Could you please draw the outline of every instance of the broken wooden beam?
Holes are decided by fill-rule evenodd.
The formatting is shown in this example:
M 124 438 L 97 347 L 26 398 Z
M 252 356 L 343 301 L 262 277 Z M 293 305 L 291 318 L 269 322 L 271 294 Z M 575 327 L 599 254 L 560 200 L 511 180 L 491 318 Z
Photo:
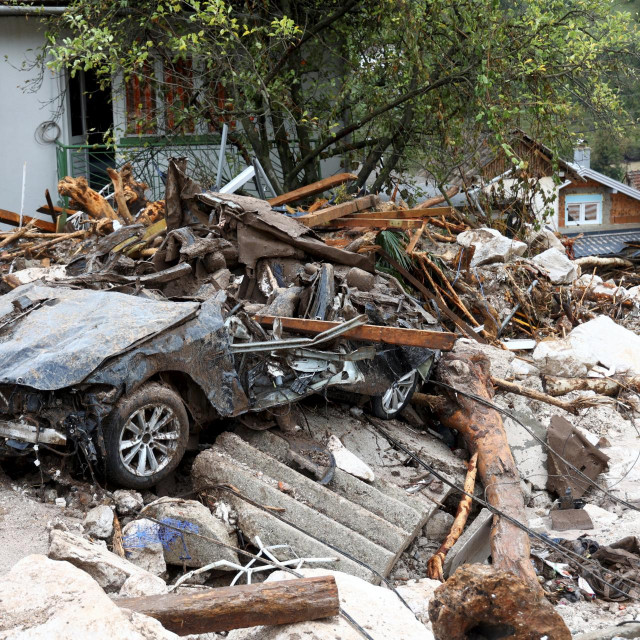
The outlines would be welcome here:
M 315 227 L 329 222 L 335 219 L 347 216 L 351 214 L 371 208 L 378 204 L 378 197 L 373 195 L 368 195 L 320 210 L 301 217 L 297 219 L 308 227 Z
M 33 221 L 33 226 L 43 231 L 55 232 L 56 228 L 54 223 L 25 215 L 22 216 L 23 226 Z M 20 214 L 8 210 L 0 209 L 0 222 L 13 226 L 19 226 L 20 222 Z
M 358 218 L 385 219 L 421 219 L 444 216 L 448 216 L 453 213 L 453 209 L 449 207 L 440 207 L 429 209 L 402 209 L 374 212 L 364 212 L 355 214 L 351 217 Z
M 53 211 L 57 214 L 65 213 L 69 216 L 74 215 L 78 210 L 69 209 L 64 207 L 60 207 L 56 205 L 53 205 Z M 40 207 L 36 209 L 37 212 L 45 214 L 50 214 L 51 209 L 48 204 Z
M 185 594 L 167 594 L 139 597 L 121 598 L 115 601 L 120 608 L 149 616 L 157 620 L 167 629 L 181 636 L 218 632 L 264 625 L 280 625 L 332 617 L 339 614 L 339 602 L 337 585 L 333 576 L 320 576 L 311 578 L 304 578 L 219 588 Z
M 323 192 L 327 190 L 343 184 L 350 181 L 358 179 L 356 175 L 349 173 L 340 173 L 302 187 L 267 200 L 270 205 L 274 207 L 297 201 Z
M 363 227 L 375 229 L 417 229 L 421 227 L 424 222 L 420 219 L 378 219 L 367 217 L 345 217 L 336 219 L 334 223 L 330 223 L 330 226 L 341 227 Z
M 388 344 L 429 348 L 447 351 L 452 349 L 457 338 L 456 334 L 444 332 L 370 325 L 363 325 L 349 330 L 342 334 L 341 337 L 357 340 Z M 336 327 L 343 323 L 336 322 L 274 316 L 253 316 L 258 323 L 267 326 L 272 326 L 276 318 L 281 322 L 283 329 L 306 334 L 317 334 Z

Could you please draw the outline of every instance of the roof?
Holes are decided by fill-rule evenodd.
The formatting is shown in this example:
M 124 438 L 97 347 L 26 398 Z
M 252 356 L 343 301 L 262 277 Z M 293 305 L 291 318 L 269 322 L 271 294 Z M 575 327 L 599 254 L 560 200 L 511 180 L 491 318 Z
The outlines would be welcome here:
M 622 250 L 626 248 L 628 242 L 635 243 L 640 242 L 640 228 L 628 229 L 622 231 L 613 230 L 607 231 L 579 232 L 584 236 L 576 240 L 574 247 L 574 253 L 575 257 L 613 255 L 619 254 Z M 570 237 L 574 234 L 564 233 Z
M 636 189 L 640 188 L 640 170 L 629 170 L 625 175 L 624 179 L 624 183 L 629 185 Z
M 585 179 L 594 181 L 616 190 L 632 198 L 640 201 L 640 191 L 624 183 L 612 178 L 592 169 L 579 166 L 573 163 L 566 163 L 570 165 L 579 176 Z M 568 185 L 563 185 L 562 188 Z

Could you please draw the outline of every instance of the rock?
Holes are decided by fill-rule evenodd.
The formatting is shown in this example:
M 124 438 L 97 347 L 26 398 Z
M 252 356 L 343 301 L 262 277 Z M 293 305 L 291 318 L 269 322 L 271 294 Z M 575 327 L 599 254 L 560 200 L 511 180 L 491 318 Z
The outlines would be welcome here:
M 336 463 L 336 467 L 356 477 L 369 482 L 373 482 L 375 478 L 374 473 L 370 467 L 354 454 L 349 451 L 335 435 L 331 435 L 327 443 L 327 449 L 332 453 Z
M 504 237 L 498 230 L 487 228 L 464 231 L 457 236 L 457 243 L 464 247 L 475 246 L 475 252 L 471 263 L 471 267 L 478 266 L 500 262 L 507 262 L 511 258 L 515 256 L 522 256 L 528 247 L 525 243 Z
M 454 353 L 468 353 L 485 355 L 490 360 L 491 366 L 491 374 L 495 377 L 505 379 L 509 379 L 513 372 L 513 368 L 512 364 L 516 357 L 513 352 L 487 344 L 483 344 L 468 338 L 461 338 L 456 341 L 453 349 Z
M 122 531 L 123 537 L 123 547 L 125 551 L 126 558 L 137 566 L 149 572 L 155 576 L 163 575 L 166 571 L 167 567 L 165 562 L 163 545 L 160 538 L 160 525 L 147 519 L 137 519 L 124 526 Z
M 56 562 L 42 555 L 30 555 L 19 561 L 11 571 L 0 579 L 0 637 L 15 640 L 68 640 L 72 638 L 90 638 L 96 640 L 177 640 L 178 636 L 164 629 L 160 623 L 146 616 L 128 612 L 119 608 L 90 576 L 67 562 Z
M 103 543 L 92 542 L 69 532 L 53 529 L 50 536 L 49 558 L 56 560 L 65 560 L 89 574 L 106 592 L 115 592 L 119 591 L 129 576 L 145 573 L 141 568 L 109 551 Z
M 614 368 L 616 373 L 626 373 L 640 376 L 640 336 L 616 323 L 607 316 L 598 316 L 592 320 L 576 327 L 563 339 L 541 341 L 533 352 L 534 362 L 541 372 L 550 375 L 564 377 L 585 377 L 590 369 L 599 363 L 610 369 Z
M 114 492 L 114 497 L 118 514 L 123 516 L 136 514 L 143 508 L 144 504 L 142 495 L 138 491 L 119 489 Z
M 550 248 L 534 257 L 531 261 L 545 271 L 553 284 L 570 284 L 579 277 L 579 266 L 573 262 L 562 252 L 556 248 Z
M 348 272 L 346 278 L 347 285 L 350 287 L 354 287 L 362 291 L 368 292 L 372 290 L 375 285 L 375 276 L 363 270 L 353 266 Z
M 337 583 L 341 607 L 362 627 L 375 639 L 433 640 L 433 636 L 402 603 L 394 592 L 388 589 L 372 585 L 359 578 L 340 572 L 323 569 L 302 569 L 298 572 L 307 577 L 326 575 L 333 575 Z M 231 631 L 228 636 L 228 640 L 325 640 L 331 639 L 350 640 L 362 640 L 362 635 L 341 616 L 332 618 L 278 626 L 263 626 Z M 288 579 L 295 579 L 291 574 L 278 571 L 269 576 L 268 581 Z
M 554 248 L 566 255 L 566 250 L 560 239 L 556 236 L 554 232 L 546 228 L 544 228 L 535 233 L 527 240 L 531 248 L 540 248 L 543 250 Z
M 450 530 L 454 520 L 454 516 L 441 510 L 436 510 L 428 521 L 424 528 L 424 532 L 429 540 L 440 542 L 446 537 Z
M 507 637 L 511 640 L 540 640 L 545 637 L 549 640 L 571 640 L 571 634 L 560 616 L 540 592 L 534 591 L 510 573 L 485 565 L 474 564 L 461 566 L 447 582 L 437 588 L 429 604 L 429 615 L 436 640 L 467 640 L 472 629 L 487 637 Z
M 55 499 L 55 505 L 63 508 L 67 506 L 67 504 L 65 498 L 61 497 Z
M 207 537 L 216 539 L 227 545 L 236 546 L 238 542 L 230 537 L 230 527 L 213 516 L 207 507 L 196 501 L 165 497 L 148 505 L 141 511 L 141 515 L 152 517 L 186 531 L 190 530 Z M 236 553 L 221 546 L 216 545 L 202 538 L 164 527 L 161 533 L 164 542 L 164 556 L 166 563 L 181 566 L 185 563 L 187 567 L 201 567 L 219 560 L 226 560 L 237 564 L 239 560 Z
M 409 606 L 418 619 L 426 626 L 428 630 L 431 630 L 431 623 L 429 619 L 428 610 L 429 603 L 435 591 L 442 583 L 437 580 L 426 579 L 412 580 L 403 585 L 399 585 L 396 589 Z
M 124 583 L 118 595 L 125 597 L 134 597 L 166 594 L 168 591 L 167 585 L 163 579 L 155 575 L 144 573 L 146 574 L 136 574 L 129 577 Z
M 107 539 L 111 537 L 113 533 L 113 519 L 114 515 L 112 509 L 105 505 L 101 505 L 90 510 L 87 514 L 84 521 L 84 527 L 85 533 L 92 537 L 103 539 Z

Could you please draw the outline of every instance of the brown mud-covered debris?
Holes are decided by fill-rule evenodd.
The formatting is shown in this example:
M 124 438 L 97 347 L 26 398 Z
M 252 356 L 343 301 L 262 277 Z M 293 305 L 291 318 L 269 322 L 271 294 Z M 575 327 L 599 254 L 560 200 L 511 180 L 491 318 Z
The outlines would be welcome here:
M 511 640 L 571 640 L 571 634 L 560 616 L 538 591 L 532 589 L 510 573 L 485 565 L 474 564 L 461 566 L 446 583 L 437 588 L 429 604 L 429 615 L 436 640 L 467 640 L 474 632 L 489 638 L 503 638 Z

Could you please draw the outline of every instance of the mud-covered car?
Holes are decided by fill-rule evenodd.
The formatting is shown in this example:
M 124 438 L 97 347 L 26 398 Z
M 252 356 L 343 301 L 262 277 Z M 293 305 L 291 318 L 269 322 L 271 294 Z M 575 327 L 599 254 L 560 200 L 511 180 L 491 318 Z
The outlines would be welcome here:
M 383 418 L 393 417 L 407 404 L 420 378 L 426 379 L 438 354 L 430 349 L 353 343 L 340 337 L 348 330 L 365 322 L 366 316 L 358 316 L 312 338 L 298 337 L 281 338 L 281 328 L 274 326 L 271 337 L 241 309 L 230 309 L 223 291 L 204 302 L 175 302 L 112 292 L 39 285 L 32 282 L 0 297 L 0 455 L 16 455 L 40 446 L 79 451 L 88 462 L 115 483 L 136 489 L 153 486 L 176 468 L 186 449 L 190 437 L 206 427 L 214 429 L 216 420 L 257 413 L 336 386 L 372 397 L 372 412 Z

